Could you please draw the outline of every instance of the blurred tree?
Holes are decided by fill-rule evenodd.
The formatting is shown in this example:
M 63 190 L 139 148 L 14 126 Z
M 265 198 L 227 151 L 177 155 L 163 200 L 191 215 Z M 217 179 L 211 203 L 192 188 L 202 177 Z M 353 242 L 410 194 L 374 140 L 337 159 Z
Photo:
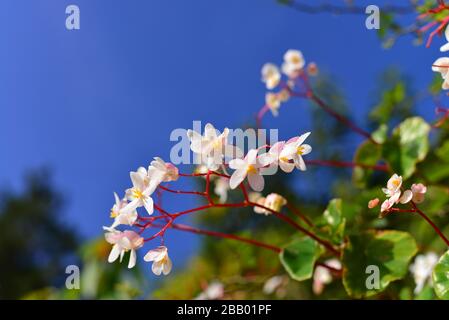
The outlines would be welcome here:
M 31 174 L 27 177 L 23 194 L 14 194 L 10 192 L 3 192 L 0 196 L 0 264 L 1 268 L 0 277 L 0 299 L 14 299 L 22 297 L 27 292 L 48 286 L 62 284 L 65 278 L 65 268 L 78 243 L 76 232 L 61 222 L 61 198 L 52 188 L 48 171 L 43 170 Z

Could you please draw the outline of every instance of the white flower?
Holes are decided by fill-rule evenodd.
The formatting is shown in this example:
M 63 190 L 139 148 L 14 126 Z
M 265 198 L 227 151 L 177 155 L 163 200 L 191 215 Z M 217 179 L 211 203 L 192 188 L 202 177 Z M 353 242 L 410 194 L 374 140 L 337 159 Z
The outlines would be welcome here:
M 381 206 L 381 213 L 385 212 L 391 209 L 394 205 L 398 203 L 400 199 L 401 193 L 402 192 L 398 191 L 389 198 L 384 201 Z
M 136 210 L 131 211 L 127 213 L 121 213 L 121 210 L 129 203 L 124 199 L 120 199 L 117 194 L 118 193 L 114 193 L 115 203 L 112 208 L 110 217 L 114 219 L 114 223 L 109 227 L 113 229 L 119 225 L 133 225 L 137 219 L 138 215 Z
M 222 283 L 218 281 L 213 281 L 208 285 L 206 289 L 195 298 L 195 300 L 215 300 L 223 298 L 224 294 L 224 287 Z
M 204 136 L 192 130 L 188 130 L 187 134 L 191 142 L 190 149 L 198 155 L 203 163 L 211 170 L 217 170 L 223 163 L 224 157 L 240 157 L 242 153 L 241 153 L 240 149 L 228 143 L 229 128 L 225 128 L 221 134 L 217 134 L 216 129 L 209 122 L 205 127 Z
M 275 164 L 275 165 L 279 165 L 282 170 L 287 173 L 292 172 L 295 167 L 294 163 L 291 163 L 287 157 L 281 157 L 281 153 L 285 146 L 285 142 L 281 141 L 274 144 L 267 153 L 261 155 L 259 158 L 260 163 L 264 166 Z
M 227 200 L 229 188 L 229 183 L 228 179 L 223 177 L 219 177 L 215 182 L 215 184 L 214 193 L 219 196 L 219 202 L 221 203 L 225 203 Z
M 420 183 L 418 184 L 413 184 L 411 187 L 411 191 L 413 195 L 413 196 L 412 200 L 416 203 L 421 203 L 424 201 L 426 192 L 427 192 L 427 187 L 424 185 Z
M 266 197 L 258 198 L 257 203 L 271 210 L 279 212 L 283 206 L 287 204 L 287 200 L 283 197 L 280 195 L 275 193 L 271 193 Z M 259 207 L 255 206 L 253 210 L 257 213 L 268 215 L 272 213 L 272 212 L 264 208 Z
M 386 197 L 391 197 L 395 195 L 399 192 L 400 194 L 400 189 L 402 185 L 402 177 L 397 175 L 398 174 L 394 174 L 388 181 L 387 184 L 387 188 L 382 188 L 382 191 L 388 196 Z
M 268 107 L 274 116 L 278 116 L 279 112 L 279 109 L 281 105 L 281 101 L 277 94 L 272 92 L 268 92 L 265 96 L 265 102 Z
M 438 59 L 433 63 L 432 67 L 432 71 L 437 72 L 439 72 L 444 80 L 442 87 L 445 90 L 449 89 L 449 80 L 447 76 L 448 76 L 449 66 L 449 58 L 447 57 L 443 57 Z
M 416 283 L 416 287 L 414 291 L 415 294 L 419 294 L 422 290 L 428 280 L 431 285 L 431 275 L 434 267 L 438 261 L 438 254 L 431 252 L 424 255 L 418 255 L 415 259 L 414 263 L 410 266 L 410 270 L 414 277 L 415 283 Z
M 234 159 L 229 162 L 229 167 L 235 170 L 232 175 L 230 179 L 230 188 L 233 189 L 237 188 L 243 181 L 247 176 L 249 184 L 253 190 L 259 192 L 263 190 L 264 186 L 264 178 L 260 174 L 260 168 L 262 167 L 257 158 L 258 149 L 251 149 L 248 153 L 244 159 Z
M 263 292 L 268 295 L 272 294 L 284 283 L 285 279 L 285 277 L 283 276 L 274 276 L 270 278 L 264 283 L 263 290 Z
M 270 90 L 274 88 L 279 84 L 281 77 L 281 75 L 277 66 L 271 63 L 267 63 L 262 67 L 261 71 L 262 77 L 262 82 L 266 83 L 266 88 Z
M 301 51 L 297 50 L 289 49 L 284 55 L 284 62 L 282 66 L 282 72 L 289 77 L 292 78 L 296 77 L 298 72 L 299 71 L 304 68 L 305 62 L 305 61 Z
M 298 137 L 295 137 L 289 140 L 285 145 L 282 151 L 281 151 L 279 159 L 285 162 L 292 160 L 298 170 L 304 171 L 306 170 L 306 166 L 302 156 L 308 154 L 312 151 L 312 147 L 307 144 L 303 144 L 304 142 L 311 133 L 308 132 Z
M 153 200 L 150 196 L 158 185 L 150 184 L 150 180 L 147 171 L 143 168 L 139 168 L 137 172 L 131 172 L 130 177 L 133 184 L 133 187 L 126 190 L 126 197 L 130 202 L 119 212 L 123 214 L 128 214 L 134 211 L 138 208 L 143 206 L 147 210 L 148 214 L 152 214 L 154 210 L 153 204 Z
M 315 269 L 313 277 L 313 292 L 317 295 L 321 294 L 324 288 L 324 286 L 332 282 L 333 278 L 331 273 L 330 270 L 322 266 L 317 266 Z M 330 267 L 337 269 L 341 269 L 341 262 L 336 259 L 326 260 L 325 264 L 329 266 Z
M 163 246 L 159 246 L 158 248 L 150 250 L 144 257 L 145 262 L 153 262 L 152 267 L 152 272 L 156 275 L 161 275 L 162 272 L 165 275 L 169 274 L 172 268 L 172 262 L 168 255 L 168 251 L 167 247 Z
M 105 238 L 107 242 L 113 245 L 113 246 L 108 258 L 108 262 L 112 263 L 120 257 L 120 262 L 122 261 L 124 254 L 128 251 L 130 251 L 130 256 L 128 266 L 128 268 L 133 268 L 136 263 L 136 250 L 143 246 L 144 240 L 143 238 L 139 236 L 136 232 L 129 230 L 123 232 L 110 228 L 104 227 L 105 230 L 110 231 L 105 234 Z
M 440 51 L 443 52 L 449 51 L 449 25 L 448 25 L 445 30 L 445 36 L 447 43 L 440 47 Z
M 179 176 L 179 172 L 177 167 L 170 163 L 165 162 L 165 161 L 158 157 L 155 157 L 151 163 L 148 169 L 148 176 L 150 179 L 150 181 L 156 181 L 165 182 L 176 181 Z

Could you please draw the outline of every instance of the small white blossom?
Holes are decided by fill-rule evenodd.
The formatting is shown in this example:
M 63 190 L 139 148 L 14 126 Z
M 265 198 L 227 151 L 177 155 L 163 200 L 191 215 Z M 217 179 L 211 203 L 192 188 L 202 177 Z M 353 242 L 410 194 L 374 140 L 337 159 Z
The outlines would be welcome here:
M 217 300 L 223 298 L 224 294 L 224 287 L 222 283 L 218 281 L 213 281 L 208 285 L 206 289 L 195 298 L 195 300 Z
M 295 164 L 291 162 L 289 158 L 280 156 L 282 151 L 283 151 L 285 144 L 284 140 L 276 143 L 271 147 L 267 153 L 263 154 L 259 157 L 259 160 L 263 166 L 272 165 L 272 164 L 277 165 L 285 172 L 288 173 L 292 172 L 295 167 Z
M 281 151 L 279 159 L 285 162 L 292 160 L 298 170 L 305 171 L 306 169 L 306 165 L 302 157 L 303 156 L 308 154 L 312 151 L 312 147 L 308 144 L 304 144 L 304 142 L 311 133 L 308 132 L 300 136 L 295 137 L 287 141 L 282 151 Z
M 229 162 L 229 167 L 235 170 L 232 175 L 230 179 L 230 188 L 233 189 L 237 188 L 243 181 L 247 176 L 249 184 L 253 190 L 259 192 L 263 190 L 264 186 L 264 179 L 260 172 L 260 168 L 262 167 L 257 158 L 258 149 L 251 149 L 248 153 L 244 159 L 234 159 Z
M 393 174 L 393 176 L 388 180 L 387 184 L 387 188 L 382 188 L 382 191 L 388 196 L 386 197 L 391 197 L 397 193 L 398 192 L 400 192 L 400 189 L 402 185 L 402 177 L 397 175 L 398 174 Z
M 214 193 L 219 196 L 219 201 L 220 203 L 224 203 L 227 201 L 229 188 L 229 183 L 228 179 L 223 177 L 219 177 L 215 182 L 215 184 Z
M 263 287 L 263 291 L 266 295 L 270 295 L 274 293 L 278 288 L 282 286 L 285 281 L 285 277 L 283 276 L 281 276 L 277 275 L 279 276 L 274 276 L 270 278 L 265 282 Z
M 110 217 L 114 219 L 114 223 L 109 227 L 113 229 L 119 225 L 133 225 L 137 219 L 138 215 L 136 210 L 131 211 L 127 213 L 122 213 L 121 210 L 129 203 L 124 199 L 120 199 L 117 194 L 118 193 L 114 193 L 115 203 L 112 208 L 111 211 Z
M 150 250 L 144 257 L 145 262 L 153 262 L 152 267 L 152 271 L 154 274 L 159 276 L 162 272 L 165 275 L 169 274 L 172 268 L 172 262 L 168 255 L 168 251 L 167 247 L 163 246 L 159 246 L 158 248 Z
M 442 86 L 443 90 L 445 90 L 449 89 L 449 80 L 448 76 L 449 68 L 449 58 L 447 57 L 443 57 L 438 59 L 433 63 L 432 67 L 432 71 L 437 72 L 439 72 L 444 80 Z
M 299 71 L 303 69 L 305 62 L 303 55 L 301 51 L 297 50 L 289 49 L 284 55 L 284 62 L 282 66 L 282 72 L 289 77 L 292 78 L 296 77 Z
M 217 134 L 217 130 L 209 122 L 205 127 L 204 136 L 192 130 L 188 130 L 187 134 L 191 142 L 190 149 L 200 157 L 201 162 L 205 164 L 209 170 L 217 170 L 223 163 L 224 157 L 241 157 L 242 153 L 240 149 L 228 143 L 229 128 L 225 128 L 221 134 Z
M 111 228 L 104 227 L 104 229 L 108 231 L 105 235 L 105 238 L 107 242 L 113 245 L 113 246 L 108 258 L 108 262 L 112 263 L 120 257 L 120 263 L 123 259 L 125 252 L 130 251 L 130 256 L 128 266 L 128 268 L 133 268 L 136 263 L 136 250 L 143 246 L 144 240 L 143 238 L 139 236 L 135 231 L 127 230 L 122 232 Z
M 179 172 L 177 167 L 170 163 L 165 162 L 165 161 L 158 157 L 155 157 L 151 163 L 148 169 L 148 176 L 151 181 L 168 182 L 177 180 L 179 176 Z
M 287 200 L 283 197 L 280 195 L 275 193 L 271 193 L 266 197 L 258 198 L 257 203 L 271 210 L 279 212 L 282 208 L 283 206 L 287 204 Z M 254 211 L 261 214 L 269 215 L 273 212 L 264 208 L 259 207 L 255 206 Z
M 130 177 L 133 184 L 133 187 L 126 190 L 126 197 L 130 202 L 119 212 L 123 214 L 128 214 L 134 211 L 138 208 L 144 206 L 150 216 L 154 210 L 153 204 L 154 206 L 153 200 L 150 196 L 158 185 L 150 184 L 150 179 L 146 170 L 142 167 L 136 172 L 131 172 Z
M 266 88 L 270 90 L 273 89 L 278 86 L 279 83 L 281 78 L 281 75 L 277 66 L 271 63 L 266 63 L 262 68 L 261 72 L 262 76 L 262 82 L 266 83 Z
M 410 266 L 410 270 L 413 275 L 416 285 L 414 292 L 415 294 L 419 294 L 422 290 L 427 282 L 431 284 L 431 277 L 433 269 L 438 261 L 438 256 L 435 252 L 430 252 L 424 255 L 418 255 L 415 259 L 414 263 Z
M 272 113 L 275 117 L 278 116 L 279 112 L 279 109 L 281 105 L 281 101 L 277 94 L 272 92 L 268 92 L 265 96 L 265 102 L 268 107 Z
M 317 295 L 321 294 L 324 288 L 324 286 L 332 282 L 333 278 L 332 274 L 331 274 L 330 270 L 322 266 L 317 266 L 315 269 L 313 277 L 313 292 Z M 324 263 L 330 267 L 337 269 L 341 269 L 341 263 L 339 260 L 335 259 L 331 259 L 326 261 Z

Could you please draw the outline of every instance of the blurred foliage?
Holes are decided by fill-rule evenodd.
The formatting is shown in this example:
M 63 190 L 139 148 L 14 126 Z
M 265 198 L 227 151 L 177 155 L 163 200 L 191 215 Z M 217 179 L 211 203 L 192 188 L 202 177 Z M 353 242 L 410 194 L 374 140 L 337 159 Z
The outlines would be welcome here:
M 411 213 L 390 215 L 380 220 L 378 209 L 370 210 L 366 206 L 370 199 L 384 197 L 381 189 L 393 172 L 404 175 L 404 185 L 421 182 L 428 185 L 427 200 L 420 206 L 445 233 L 449 235 L 449 170 L 449 144 L 447 123 L 440 130 L 431 130 L 431 124 L 422 118 L 414 116 L 417 97 L 408 79 L 396 70 L 387 70 L 380 78 L 373 107 L 367 115 L 367 121 L 373 129 L 373 137 L 378 144 L 363 140 L 356 149 L 353 160 L 357 163 L 369 165 L 387 165 L 387 172 L 357 167 L 352 170 L 309 167 L 307 174 L 287 175 L 280 173 L 269 177 L 265 194 L 276 192 L 285 196 L 291 204 L 313 221 L 314 228 L 308 226 L 284 207 L 283 212 L 309 230 L 343 249 L 343 276 L 333 275 L 333 281 L 325 286 L 324 291 L 319 295 L 313 292 L 313 277 L 315 266 L 329 260 L 333 256 L 314 240 L 304 237 L 273 217 L 260 216 L 247 208 L 209 210 L 207 215 L 198 215 L 197 224 L 202 227 L 242 235 L 284 248 L 281 254 L 229 240 L 204 238 L 199 254 L 184 268 L 165 279 L 163 285 L 152 294 L 157 299 L 191 299 L 197 297 L 211 283 L 218 280 L 225 286 L 224 299 L 342 299 L 353 298 L 386 299 L 433 299 L 446 297 L 448 265 L 443 258 L 433 277 L 439 281 L 435 289 L 428 283 L 420 293 L 414 293 L 415 283 L 409 267 L 416 254 L 432 251 L 442 255 L 447 248 L 431 227 L 417 215 Z M 346 129 L 328 117 L 319 109 L 311 105 L 313 117 L 313 145 L 332 145 L 338 137 L 342 145 L 316 157 L 328 159 L 346 159 L 349 147 L 355 143 Z M 350 109 L 329 77 L 315 80 L 314 87 L 328 104 L 343 114 Z M 365 282 L 367 275 L 365 270 L 368 265 L 377 265 L 380 269 L 380 288 L 367 289 Z M 274 291 L 264 288 L 274 276 L 281 278 Z M 240 192 L 231 192 L 229 202 L 241 201 Z M 296 177 L 308 188 L 299 192 L 294 181 Z M 439 94 L 436 89 L 428 94 Z
M 31 290 L 39 289 L 50 284 L 59 285 L 63 279 L 66 263 L 77 246 L 78 241 L 75 232 L 65 224 L 60 217 L 61 205 L 60 197 L 51 186 L 48 172 L 44 171 L 34 173 L 27 177 L 23 194 L 15 194 L 8 192 L 3 192 L 0 196 L 0 249 L 0 299 L 11 299 L 18 298 Z

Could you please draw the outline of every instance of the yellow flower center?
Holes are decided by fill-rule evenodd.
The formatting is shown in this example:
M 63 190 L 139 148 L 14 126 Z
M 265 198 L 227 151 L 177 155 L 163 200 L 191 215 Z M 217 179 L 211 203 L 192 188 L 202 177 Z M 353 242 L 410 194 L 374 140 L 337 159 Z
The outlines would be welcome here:
M 400 185 L 400 181 L 398 180 L 393 180 L 392 184 L 396 187 L 398 187 Z
M 221 141 L 218 139 L 216 139 L 213 143 L 213 145 L 212 143 L 214 149 L 217 149 L 221 147 Z
M 118 212 L 113 210 L 111 210 L 110 214 L 110 218 L 116 218 L 118 216 Z
M 284 162 L 289 162 L 289 159 L 286 157 L 280 157 L 280 160 Z
M 291 59 L 291 61 L 295 64 L 299 64 L 301 62 L 301 58 L 298 56 L 293 56 Z
M 247 173 L 249 173 L 256 174 L 257 172 L 257 170 L 254 165 L 249 165 L 247 168 Z
M 139 190 L 137 189 L 133 189 L 133 197 L 137 199 L 141 199 L 145 197 L 144 196 L 143 193 Z
M 306 149 L 302 146 L 301 146 L 297 148 L 297 154 L 299 155 L 303 155 L 303 154 L 305 150 Z

